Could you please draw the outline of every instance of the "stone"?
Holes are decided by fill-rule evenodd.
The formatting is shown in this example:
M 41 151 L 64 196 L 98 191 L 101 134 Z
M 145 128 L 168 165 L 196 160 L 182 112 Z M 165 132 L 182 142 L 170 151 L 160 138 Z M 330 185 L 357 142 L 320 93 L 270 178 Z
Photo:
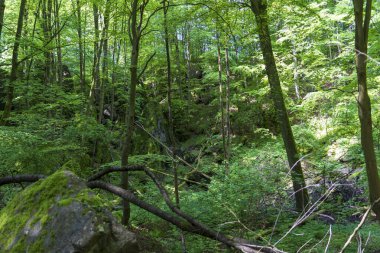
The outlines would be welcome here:
M 99 198 L 92 190 L 87 188 L 85 182 L 71 172 L 61 170 L 48 177 L 29 186 L 21 192 L 0 211 L 0 252 L 18 252 L 77 253 L 135 253 L 139 252 L 138 246 L 135 234 L 125 229 L 112 215 L 106 208 L 104 199 Z

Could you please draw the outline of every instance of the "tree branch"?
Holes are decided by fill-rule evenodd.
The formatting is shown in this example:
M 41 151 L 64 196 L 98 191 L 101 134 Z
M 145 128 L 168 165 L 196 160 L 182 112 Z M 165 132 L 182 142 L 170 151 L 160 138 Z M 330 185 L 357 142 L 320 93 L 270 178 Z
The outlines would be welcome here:
M 102 178 L 104 176 L 110 173 L 114 172 L 118 172 L 135 171 L 144 171 L 145 167 L 141 165 L 129 165 L 127 166 L 122 168 L 118 167 L 110 167 L 99 172 L 92 176 L 88 179 L 88 182 L 98 180 Z
M 156 52 L 154 52 L 149 58 L 146 62 L 143 69 L 141 71 L 139 75 L 138 76 L 137 80 L 139 80 L 144 73 L 149 63 L 153 58 L 156 54 Z
M 36 174 L 26 174 L 24 175 L 8 176 L 0 178 L 0 186 L 2 186 L 8 184 L 13 184 L 27 182 L 35 182 L 41 179 L 46 177 L 44 175 Z
M 95 186 L 108 191 L 112 189 L 113 193 L 136 205 L 150 212 L 153 211 L 152 213 L 168 221 L 174 225 L 185 231 L 198 234 L 218 241 L 230 247 L 235 248 L 247 253 L 260 251 L 261 252 L 283 252 L 271 246 L 266 247 L 247 243 L 242 243 L 241 239 L 235 238 L 229 239 L 224 235 L 211 229 L 204 224 L 198 221 L 178 208 L 172 202 L 167 191 L 161 184 L 155 175 L 147 167 L 138 165 L 122 167 L 113 167 L 106 169 L 90 178 L 88 184 L 90 188 Z M 133 196 L 128 196 L 131 194 L 121 194 L 124 190 L 118 187 L 98 181 L 92 181 L 90 180 L 98 179 L 107 174 L 114 172 L 122 172 L 124 171 L 144 171 L 147 176 L 149 176 L 159 190 L 165 202 L 170 209 L 170 210 L 189 223 L 184 229 L 182 224 L 175 224 L 172 215 L 170 219 L 166 216 L 161 217 L 158 213 L 159 208 L 153 207 L 157 210 L 152 209 L 153 206 L 148 207 L 146 203 L 142 204 L 141 201 L 137 203 L 136 198 L 132 193 Z M 144 205 L 150 210 L 144 208 Z M 92 184 L 92 182 L 96 182 L 96 184 Z M 175 221 L 179 221 L 177 217 Z
M 174 225 L 184 231 L 200 235 L 211 239 L 216 240 L 228 246 L 239 250 L 246 253 L 255 253 L 259 252 L 268 253 L 284 253 L 284 252 L 273 247 L 261 246 L 243 242 L 241 239 L 235 238 L 230 239 L 220 233 L 213 231 L 197 221 L 192 223 L 187 223 L 181 219 L 166 212 L 137 198 L 134 194 L 119 187 L 115 186 L 111 184 L 100 181 L 91 181 L 87 183 L 88 187 L 93 189 L 96 188 L 105 190 L 118 196 L 163 219 Z

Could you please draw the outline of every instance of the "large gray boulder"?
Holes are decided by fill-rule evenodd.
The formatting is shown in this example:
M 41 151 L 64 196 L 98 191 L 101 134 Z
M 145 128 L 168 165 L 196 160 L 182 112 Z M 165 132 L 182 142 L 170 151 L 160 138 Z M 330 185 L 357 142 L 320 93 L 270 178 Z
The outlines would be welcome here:
M 20 193 L 4 208 L 0 212 L 0 252 L 12 252 L 19 253 L 23 252 L 40 253 L 46 252 L 57 253 L 97 253 L 132 253 L 139 252 L 135 234 L 126 230 L 104 207 L 105 201 L 100 198 L 93 192 L 87 188 L 85 183 L 72 173 L 67 171 L 59 171 L 50 176 L 33 184 Z

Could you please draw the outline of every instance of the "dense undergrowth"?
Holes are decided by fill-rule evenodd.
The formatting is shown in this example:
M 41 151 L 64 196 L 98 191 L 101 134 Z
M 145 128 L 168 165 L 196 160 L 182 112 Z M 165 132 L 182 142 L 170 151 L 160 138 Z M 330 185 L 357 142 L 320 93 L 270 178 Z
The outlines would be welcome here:
M 296 108 L 300 112 L 308 110 L 309 117 L 293 127 L 302 156 L 302 160 L 312 201 L 318 206 L 303 223 L 290 231 L 300 214 L 294 211 L 294 203 L 290 178 L 282 141 L 276 133 L 264 128 L 253 128 L 244 135 L 233 134 L 232 140 L 230 167 L 227 175 L 223 162 L 221 137 L 215 133 L 216 125 L 211 120 L 197 126 L 199 133 L 179 143 L 182 149 L 181 156 L 192 164 L 192 168 L 176 160 L 182 181 L 180 188 L 181 209 L 218 231 L 243 238 L 248 238 L 261 244 L 274 244 L 279 248 L 289 252 L 322 252 L 327 248 L 332 252 L 339 250 L 357 225 L 368 206 L 365 172 L 363 168 L 363 159 L 358 139 L 354 102 L 345 97 L 340 98 L 335 108 L 327 108 L 318 101 L 331 102 L 334 94 L 323 92 L 313 92 Z M 0 128 L 1 139 L 0 150 L 2 175 L 35 172 L 50 174 L 60 168 L 70 169 L 85 178 L 104 167 L 119 164 L 118 140 L 120 133 L 116 127 L 98 125 L 89 118 L 78 115 L 71 121 L 44 119 L 42 124 L 33 124 L 33 117 L 25 117 L 21 125 Z M 135 155 L 131 157 L 130 162 L 149 166 L 165 184 L 169 191 L 173 191 L 172 169 L 174 161 L 157 142 L 142 131 L 137 131 L 137 135 L 144 139 L 144 145 L 135 147 Z M 143 210 L 132 207 L 132 228 L 144 235 L 158 239 L 167 252 L 180 252 L 182 247 L 180 231 Z M 347 252 L 356 252 L 359 246 L 371 252 L 377 250 L 380 243 L 380 231 L 377 224 L 370 215 Z M 155 186 L 142 174 L 131 175 L 131 185 L 136 195 L 166 210 L 165 204 Z M 187 252 L 229 251 L 217 243 L 191 234 L 185 234 Z M 19 191 L 20 187 L 7 186 L 1 188 L 2 206 Z M 109 207 L 117 217 L 121 217 L 120 200 L 110 195 L 98 192 L 110 200 Z M 237 122 L 244 121 L 245 114 L 237 112 L 233 116 Z M 210 111 L 196 112 L 191 113 L 201 118 L 209 115 Z M 119 175 L 110 175 L 107 180 L 119 184 Z M 193 133 L 191 127 L 182 126 L 181 132 Z M 91 148 L 96 141 L 98 145 L 97 151 Z M 153 127 L 146 131 L 155 132 Z M 197 172 L 189 174 L 195 168 Z M 26 129 L 23 124 L 30 125 Z
M 158 54 L 150 61 L 137 87 L 135 127 L 132 152 L 129 162 L 133 164 L 144 164 L 154 171 L 174 198 L 173 167 L 178 166 L 180 181 L 180 208 L 219 232 L 256 241 L 261 245 L 272 244 L 288 252 L 338 252 L 358 224 L 369 206 L 367 180 L 359 137 L 359 124 L 356 99 L 357 87 L 355 78 L 353 16 L 351 0 L 337 1 L 270 1 L 269 16 L 273 48 L 287 108 L 312 202 L 316 207 L 303 222 L 291 230 L 300 215 L 295 211 L 291 178 L 259 46 L 254 17 L 249 8 L 242 9 L 226 4 L 234 1 L 215 1 L 215 8 L 224 15 L 226 23 L 216 26 L 217 15 L 199 6 L 186 6 L 169 13 L 170 32 L 177 35 L 178 51 L 172 40 L 173 86 L 171 103 L 178 155 L 191 166 L 171 157 L 166 147 L 160 144 L 168 145 L 168 109 L 165 50 L 160 13 L 153 17 L 141 45 L 140 58 L 146 61 L 154 50 Z M 62 40 L 72 42 L 64 46 L 63 61 L 72 73 L 66 80 L 73 88 L 66 89 L 53 82 L 45 83 L 45 60 L 43 44 L 42 20 L 37 22 L 37 31 L 41 37 L 31 38 L 27 32 L 21 43 L 26 54 L 38 47 L 42 53 L 24 62 L 15 86 L 15 98 L 8 126 L 0 126 L 0 176 L 33 173 L 51 174 L 62 168 L 72 171 L 85 179 L 107 166 L 119 165 L 124 131 L 130 79 L 128 72 L 130 55 L 126 28 L 118 18 L 125 15 L 123 8 L 114 8 L 111 21 L 110 42 L 114 58 L 118 47 L 120 59 L 109 60 L 108 84 L 104 87 L 104 107 L 113 108 L 113 119 L 105 117 L 99 124 L 95 114 L 88 111 L 93 45 L 96 35 L 92 26 L 84 27 L 86 35 L 87 78 L 83 92 L 80 86 L 76 31 L 78 25 L 67 8 L 61 15 L 67 19 L 67 26 L 62 31 Z M 375 3 L 369 38 L 368 83 L 371 100 L 376 154 L 380 159 L 380 95 L 378 91 L 380 83 L 380 65 L 376 59 L 379 51 L 379 1 Z M 182 252 L 181 233 L 174 227 L 145 211 L 132 206 L 131 223 L 133 230 L 149 238 L 155 238 L 167 252 Z M 219 77 L 217 62 L 217 44 L 220 43 L 230 50 L 230 93 L 231 142 L 228 174 L 224 162 L 219 95 L 226 99 L 226 92 L 219 93 Z M 374 252 L 380 250 L 380 227 L 371 213 L 346 252 Z M 144 175 L 131 172 L 130 185 L 137 196 L 168 211 L 157 189 Z M 185 245 L 189 253 L 230 251 L 217 242 L 185 233 Z M 9 24 L 1 42 L 8 47 L 2 60 L 10 62 L 12 43 L 18 5 L 8 5 L 4 24 Z M 0 187 L 0 208 L 4 207 L 25 185 L 9 185 Z M 99 195 L 108 199 L 108 208 L 120 219 L 122 214 L 120 200 L 112 195 L 99 191 Z M 3 88 L 10 71 L 5 64 L 0 73 L 0 94 L 5 97 Z M 82 10 L 89 18 L 92 14 L 92 3 L 101 1 L 89 1 Z M 115 184 L 120 184 L 120 175 L 112 174 L 104 179 Z M 231 25 L 236 41 L 224 34 L 227 24 Z M 31 14 L 37 7 L 37 0 L 28 7 Z M 225 90 L 226 76 L 223 69 L 222 85 Z M 222 34 L 220 42 L 215 40 L 218 33 Z M 192 56 L 182 56 L 191 50 Z M 50 45 L 53 52 L 57 45 Z M 199 76 L 189 75 L 197 71 Z M 33 67 L 26 71 L 27 64 Z

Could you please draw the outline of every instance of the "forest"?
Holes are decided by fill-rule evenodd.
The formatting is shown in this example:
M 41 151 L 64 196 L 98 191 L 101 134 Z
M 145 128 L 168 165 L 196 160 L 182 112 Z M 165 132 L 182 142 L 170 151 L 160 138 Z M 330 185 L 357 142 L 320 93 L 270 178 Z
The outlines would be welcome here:
M 180 252 L 184 253 L 219 252 L 380 252 L 380 181 L 377 164 L 380 153 L 380 1 L 364 0 L 127 0 L 0 0 L 0 252 Z M 95 215 L 103 223 L 86 222 Z M 127 235 L 136 242 L 126 244 Z M 78 233 L 86 236 L 76 240 Z

